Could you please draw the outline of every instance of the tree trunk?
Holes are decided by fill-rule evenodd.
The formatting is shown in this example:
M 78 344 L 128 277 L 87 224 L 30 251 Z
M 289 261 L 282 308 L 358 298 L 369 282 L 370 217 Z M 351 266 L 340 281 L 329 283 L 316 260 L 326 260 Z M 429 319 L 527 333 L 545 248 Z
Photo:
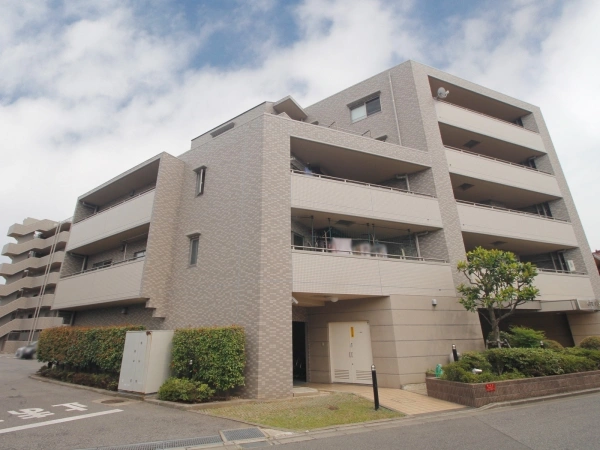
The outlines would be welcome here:
M 494 338 L 495 343 L 498 348 L 501 348 L 500 334 L 499 325 L 499 321 L 496 316 L 494 308 L 489 308 L 490 321 Z

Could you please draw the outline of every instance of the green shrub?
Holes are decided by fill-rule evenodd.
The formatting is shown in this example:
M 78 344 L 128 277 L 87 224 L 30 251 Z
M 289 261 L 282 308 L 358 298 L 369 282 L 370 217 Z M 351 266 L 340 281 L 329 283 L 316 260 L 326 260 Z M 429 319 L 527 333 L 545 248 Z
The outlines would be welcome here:
M 491 364 L 495 373 L 500 374 L 517 371 L 528 377 L 546 376 L 585 371 L 594 370 L 597 365 L 593 360 L 583 357 L 560 352 L 550 352 L 540 348 L 513 348 L 509 349 L 491 349 L 485 352 L 488 360 Z
M 201 402 L 207 400 L 214 395 L 214 391 L 205 384 L 187 379 L 181 378 L 170 378 L 159 388 L 158 395 L 159 400 L 182 402 L 190 403 Z
M 493 331 L 488 334 L 487 340 L 488 344 L 489 345 L 493 346 L 491 348 L 497 347 L 497 345 L 495 341 L 494 340 L 494 336 Z M 510 341 L 510 335 L 509 333 L 504 331 L 500 331 L 499 335 L 500 339 L 501 342 Z
M 492 370 L 492 366 L 486 358 L 485 353 L 472 351 L 474 352 L 466 352 L 461 356 L 460 360 L 456 363 L 462 367 L 466 370 L 470 371 L 475 368 L 480 369 L 484 372 L 489 372 Z
M 511 347 L 516 348 L 540 348 L 540 342 L 546 339 L 544 332 L 525 327 L 514 326 L 510 328 L 508 340 Z
M 600 367 L 600 350 L 587 349 L 583 348 L 575 347 L 568 348 L 563 348 L 562 353 L 566 354 L 586 358 L 595 362 L 597 366 L 597 368 Z
M 554 340 L 545 339 L 544 341 L 543 339 L 544 344 L 544 348 L 547 349 L 553 350 L 560 351 L 564 349 L 563 345 L 558 342 Z
M 579 347 L 586 349 L 596 350 L 600 350 L 600 336 L 590 336 L 585 338 L 580 342 Z
M 125 340 L 126 332 L 144 330 L 144 326 L 116 326 L 112 327 L 86 328 L 82 327 L 61 327 L 46 329 L 41 332 L 38 344 L 37 359 L 42 362 L 51 362 L 56 364 L 63 365 L 71 370 L 82 372 L 97 372 L 118 374 L 120 370 Z
M 186 378 L 208 384 L 212 389 L 223 392 L 244 384 L 245 352 L 245 337 L 243 328 L 236 326 L 213 328 L 183 329 L 176 330 L 173 339 L 172 367 L 174 375 L 179 378 Z
M 79 372 L 74 372 L 55 368 L 51 369 L 44 366 L 37 373 L 43 377 L 55 379 L 61 381 L 114 391 L 117 391 L 118 385 L 118 375 L 106 373 L 104 374 L 98 374 Z

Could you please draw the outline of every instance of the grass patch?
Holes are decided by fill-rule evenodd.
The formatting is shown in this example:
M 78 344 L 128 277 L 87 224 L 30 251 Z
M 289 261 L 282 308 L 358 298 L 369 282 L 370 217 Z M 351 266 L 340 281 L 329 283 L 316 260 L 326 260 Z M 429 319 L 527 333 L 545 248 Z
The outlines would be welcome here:
M 372 402 L 353 394 L 343 393 L 333 393 L 333 394 L 314 397 L 295 398 L 287 401 L 246 404 L 235 406 L 204 410 L 204 413 L 225 418 L 235 419 L 272 427 L 300 431 L 339 425 L 402 417 L 404 414 L 380 407 L 379 411 L 374 411 Z

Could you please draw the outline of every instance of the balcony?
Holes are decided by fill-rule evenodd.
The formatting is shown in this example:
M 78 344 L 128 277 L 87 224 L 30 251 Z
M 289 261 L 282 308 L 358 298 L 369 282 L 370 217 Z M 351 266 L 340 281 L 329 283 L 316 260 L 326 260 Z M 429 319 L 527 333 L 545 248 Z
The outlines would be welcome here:
M 539 152 L 545 153 L 545 149 L 541 136 L 537 133 L 525 129 L 521 127 L 487 115 L 441 101 L 435 101 L 437 116 L 439 122 L 448 126 L 456 128 L 470 131 L 477 134 L 490 137 L 498 140 L 507 142 Z
M 24 224 L 14 223 L 9 229 L 7 235 L 11 237 L 15 238 L 27 235 L 37 231 L 47 232 L 55 229 L 57 225 L 57 222 L 50 220 L 44 219 L 46 220 L 36 220 L 32 223 Z
M 540 290 L 540 294 L 537 298 L 540 302 L 542 312 L 579 310 L 580 311 L 593 311 L 597 309 L 595 296 L 589 276 L 584 274 L 568 273 L 563 273 L 548 271 L 541 271 L 538 269 L 539 272 L 534 281 L 534 285 Z
M 490 243 L 505 250 L 515 251 L 523 255 L 541 253 L 576 247 L 578 246 L 572 225 L 567 222 L 523 212 L 459 201 L 457 205 L 462 230 L 467 250 L 478 245 L 486 247 Z
M 33 257 L 15 263 L 4 263 L 0 265 L 0 276 L 10 276 L 27 269 L 45 270 L 45 269 L 51 258 L 51 254 L 40 258 Z M 65 252 L 60 251 L 55 253 L 52 258 L 52 266 L 55 268 L 59 266 L 64 262 Z
M 437 199 L 426 195 L 383 186 L 314 174 L 308 175 L 292 170 L 291 179 L 292 192 L 291 199 L 292 208 L 303 210 L 329 212 L 336 214 L 424 226 L 434 228 L 442 228 L 442 222 Z
M 93 269 L 61 279 L 55 291 L 55 299 L 52 309 L 80 309 L 84 307 L 104 305 L 115 305 L 142 302 L 146 300 L 140 298 L 144 261 L 144 257 L 120 262 L 107 267 Z
M 37 308 L 39 301 L 39 297 L 22 297 L 0 307 L 0 318 L 12 313 L 17 310 L 23 310 Z M 43 296 L 41 307 L 47 307 L 52 306 L 54 299 L 54 294 L 48 294 Z
M 555 176 L 521 165 L 462 150 L 446 147 L 446 155 L 450 173 L 454 175 L 453 186 L 468 182 L 473 186 L 463 194 L 476 198 L 494 198 L 500 201 L 496 196 L 505 194 L 507 204 L 512 199 L 520 201 L 525 206 L 541 203 L 561 197 L 561 193 Z M 472 181 L 481 179 L 484 183 Z M 464 200 L 471 200 L 471 198 L 464 198 Z
M 18 280 L 10 284 L 0 285 L 0 297 L 3 297 L 9 295 L 22 289 L 32 289 L 41 288 L 44 283 L 44 275 L 33 277 L 25 277 Z M 53 272 L 48 274 L 47 285 L 56 285 L 59 279 L 59 272 Z
M 450 265 L 442 260 L 425 260 L 421 258 L 382 257 L 366 254 L 334 253 L 306 248 L 302 250 L 292 249 L 293 293 L 312 294 L 307 297 L 323 301 L 329 296 L 345 296 L 345 298 L 355 298 L 367 296 L 379 296 L 396 294 L 403 295 L 454 296 L 455 294 Z
M 2 250 L 2 255 L 9 256 L 15 256 L 26 253 L 30 251 L 41 251 L 39 252 L 47 251 L 51 248 L 54 242 L 56 235 L 55 236 L 51 236 L 45 239 L 37 238 L 21 243 L 9 243 L 5 244 Z M 69 231 L 63 231 L 58 234 L 56 242 L 57 245 L 66 243 L 69 239 Z
M 35 319 L 31 318 L 32 319 L 16 319 L 9 322 L 0 327 L 0 337 L 4 336 L 12 331 L 29 330 L 33 327 Z M 41 317 L 37 319 L 36 328 L 37 330 L 44 329 L 61 326 L 63 325 L 63 317 Z
M 66 250 L 84 254 L 88 254 L 99 250 L 92 244 L 105 240 L 115 240 L 105 245 L 116 245 L 121 241 L 146 232 L 150 222 L 154 201 L 155 191 L 151 190 L 123 202 L 74 224 L 71 230 L 71 235 Z

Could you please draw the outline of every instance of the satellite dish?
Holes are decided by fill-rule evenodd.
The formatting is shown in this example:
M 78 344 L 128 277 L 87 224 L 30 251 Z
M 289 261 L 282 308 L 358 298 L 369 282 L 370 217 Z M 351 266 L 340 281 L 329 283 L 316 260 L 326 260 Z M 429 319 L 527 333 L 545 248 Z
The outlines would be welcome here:
M 437 98 L 440 99 L 445 99 L 448 95 L 449 93 L 450 92 L 443 87 L 440 87 L 437 92 Z

